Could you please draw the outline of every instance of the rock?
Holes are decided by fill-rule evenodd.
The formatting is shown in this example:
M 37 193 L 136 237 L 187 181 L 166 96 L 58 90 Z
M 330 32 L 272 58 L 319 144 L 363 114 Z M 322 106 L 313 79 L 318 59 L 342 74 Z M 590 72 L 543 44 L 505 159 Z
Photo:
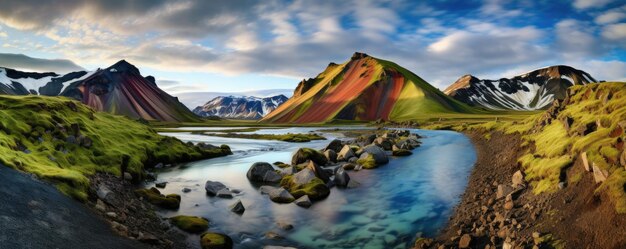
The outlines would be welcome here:
M 211 196 L 216 196 L 219 191 L 223 189 L 226 189 L 226 186 L 220 182 L 208 180 L 205 184 L 205 189 L 207 194 Z
M 505 200 L 504 209 L 506 210 L 510 210 L 514 208 L 514 203 L 512 199 L 511 197 L 511 199 L 507 198 L 506 202 Z M 510 196 L 509 194 L 508 196 Z
M 155 187 L 160 188 L 165 188 L 167 183 L 168 182 L 160 182 L 158 183 L 157 184 L 156 182 Z
M 103 202 L 99 199 L 97 199 L 95 207 L 96 209 L 103 212 L 106 211 L 106 207 L 104 203 L 105 202 Z
M 417 238 L 414 244 L 413 249 L 423 249 L 430 248 L 433 242 L 433 240 L 432 239 L 424 238 Z
M 296 199 L 304 195 L 308 195 L 312 200 L 319 200 L 324 198 L 328 196 L 330 192 L 329 188 L 323 180 L 315 176 L 313 170 L 309 167 L 308 167 L 297 173 L 292 176 L 287 176 L 281 181 L 281 185 L 287 189 Z
M 182 230 L 191 233 L 199 233 L 204 231 L 208 228 L 209 222 L 206 218 L 195 216 L 190 216 L 180 215 L 169 218 L 170 222 L 177 227 Z
M 149 233 L 145 232 L 142 233 L 141 232 L 137 238 L 138 241 L 145 243 L 155 245 L 159 244 L 160 242 L 157 237 Z
M 114 212 L 107 212 L 106 215 L 107 217 L 112 218 L 117 218 L 117 214 Z
M 313 161 L 309 161 L 306 167 L 306 168 L 311 170 L 315 175 L 318 179 L 319 178 L 325 182 L 325 183 L 329 181 L 332 174 L 326 171 L 319 166 L 315 163 Z
M 341 141 L 337 139 L 333 139 L 324 149 L 324 151 L 331 150 L 335 151 L 336 152 L 341 150 L 343 146 Z
M 286 231 L 291 230 L 294 228 L 293 225 L 290 224 L 285 222 L 279 222 L 281 221 L 277 222 L 276 221 L 277 226 L 281 229 Z
M 511 186 L 507 185 L 499 184 L 497 188 L 496 197 L 496 199 L 501 199 L 505 197 L 509 194 L 514 190 Z
M 389 162 L 389 160 L 386 154 L 380 147 L 373 145 L 369 145 L 364 147 L 363 148 L 364 152 L 368 153 L 373 156 L 377 165 L 380 165 L 385 164 Z
M 353 163 L 357 163 L 358 159 L 356 156 L 354 157 L 350 157 L 348 160 L 348 162 Z
M 281 177 L 278 173 L 275 172 L 273 167 L 269 163 L 263 162 L 257 162 L 252 165 L 248 171 L 246 176 L 250 181 L 257 182 L 270 182 L 274 183 L 280 181 Z
M 312 204 L 308 196 L 307 195 L 303 195 L 303 196 L 294 201 L 295 204 L 301 207 L 308 208 L 312 205 Z
M 471 243 L 472 238 L 469 234 L 466 234 L 462 235 L 459 241 L 459 248 L 469 248 Z
M 513 246 L 510 242 L 504 241 L 502 247 L 502 249 L 513 249 Z
M 280 240 L 285 239 L 282 236 L 275 232 L 271 231 L 270 231 L 265 234 L 266 238 L 274 240 Z
M 220 189 L 217 193 L 216 196 L 222 198 L 233 198 L 233 193 L 229 190 L 226 188 L 222 188 L 224 189 Z
M 608 176 L 608 171 L 601 169 L 595 164 L 597 163 L 592 163 L 593 173 L 594 179 L 596 183 L 600 183 L 606 181 L 606 180 Z
M 350 180 L 347 185 L 346 187 L 350 189 L 354 188 L 358 188 L 356 187 L 360 186 L 360 183 L 355 180 Z
M 395 156 L 407 156 L 412 155 L 412 152 L 408 150 L 404 149 L 396 149 L 398 150 L 393 150 L 392 155 Z
M 233 242 L 231 238 L 226 235 L 218 233 L 210 232 L 208 232 L 201 235 L 201 248 L 204 249 L 232 249 L 233 247 Z
M 262 194 L 269 194 L 269 192 L 275 189 L 275 187 L 266 185 L 264 185 L 260 187 L 259 190 L 261 193 Z
M 163 163 L 159 163 L 155 165 L 154 168 L 159 169 L 160 169 L 164 167 L 164 164 Z
M 245 212 L 245 208 L 242 203 L 241 200 L 238 200 L 238 201 L 230 206 L 230 210 L 235 213 L 239 214 L 243 214 Z
M 353 170 L 356 166 L 356 164 L 352 163 L 344 163 L 341 167 L 345 170 Z
M 124 225 L 114 221 L 112 221 L 111 224 L 112 229 L 118 233 L 119 235 L 124 236 L 128 236 L 128 228 Z
M 383 149 L 384 150 L 388 151 L 392 150 L 392 145 L 393 145 L 389 139 L 387 138 L 381 137 L 379 137 L 375 139 L 373 143 L 377 146 Z
M 362 153 L 360 157 L 357 161 L 357 162 L 361 168 L 368 169 L 372 169 L 378 167 L 378 165 L 373 155 L 368 154 L 370 153 L 365 152 L 363 153 Z
M 107 186 L 100 184 L 102 185 L 99 185 L 97 190 L 96 193 L 99 199 L 100 199 L 106 203 L 113 206 L 118 206 L 118 202 L 115 197 L 115 193 L 110 190 Z
M 309 148 L 301 148 L 296 151 L 297 152 L 293 155 L 291 165 L 297 165 L 308 161 L 308 160 L 312 161 L 318 165 L 326 165 L 328 162 L 328 160 L 324 154 L 316 150 Z
M 191 189 L 185 187 L 185 188 L 182 189 L 183 194 L 184 193 L 187 193 L 191 192 Z
M 157 180 L 157 174 L 152 172 L 147 172 L 145 175 L 145 180 L 149 182 L 153 182 Z
M 589 172 L 590 170 L 591 172 L 591 168 L 588 161 L 587 154 L 586 152 L 582 152 L 580 155 L 583 165 L 584 169 Z
M 350 147 L 351 146 L 345 145 L 341 148 L 341 149 L 337 155 L 337 160 L 340 161 L 348 160 L 353 157 L 357 157 L 356 156 Z
M 179 208 L 181 199 L 179 195 L 173 194 L 166 195 L 162 195 L 159 190 L 153 187 L 149 189 L 142 189 L 134 190 L 138 195 L 145 199 L 149 202 L 155 205 L 163 208 L 175 210 Z
M 331 149 L 327 150 L 324 153 L 325 156 L 329 162 L 337 162 L 337 153 L 333 150 L 329 150 Z
M 348 174 L 346 173 L 344 169 L 340 167 L 336 172 L 335 174 L 334 183 L 337 185 L 335 186 L 343 187 L 347 187 L 350 180 L 350 178 Z
M 525 182 L 523 173 L 519 170 L 515 172 L 512 177 L 512 184 L 513 188 L 522 187 L 520 186 L 525 186 Z
M 268 194 L 271 200 L 278 203 L 290 203 L 294 201 L 295 199 L 292 195 L 292 194 L 288 192 L 285 188 L 279 187 L 281 188 L 276 188 L 271 190 Z

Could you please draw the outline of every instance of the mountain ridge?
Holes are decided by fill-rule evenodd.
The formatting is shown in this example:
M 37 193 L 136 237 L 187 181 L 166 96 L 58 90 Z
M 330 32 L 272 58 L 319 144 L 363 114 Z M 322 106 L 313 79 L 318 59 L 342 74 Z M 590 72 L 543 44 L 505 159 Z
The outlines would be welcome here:
M 204 117 L 216 116 L 224 118 L 237 119 L 260 119 L 269 113 L 274 110 L 289 98 L 281 94 L 276 96 L 266 97 L 244 96 L 236 96 L 232 95 L 228 96 L 219 96 L 214 98 L 203 105 L 193 109 L 193 113 L 199 116 Z

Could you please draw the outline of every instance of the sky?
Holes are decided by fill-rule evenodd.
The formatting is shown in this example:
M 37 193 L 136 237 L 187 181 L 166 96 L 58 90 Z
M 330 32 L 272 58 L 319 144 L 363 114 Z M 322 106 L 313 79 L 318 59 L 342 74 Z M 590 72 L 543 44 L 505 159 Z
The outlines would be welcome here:
M 622 0 L 577 0 L 571 1 L 549 0 L 532 1 L 476 0 L 447 1 L 357 0 L 332 1 L 320 0 L 210 0 L 0 0 L 0 66 L 32 71 L 54 71 L 59 73 L 87 69 L 105 68 L 124 58 L 141 69 L 142 74 L 155 76 L 160 87 L 172 94 L 207 92 L 236 92 L 269 89 L 293 89 L 301 79 L 314 77 L 331 62 L 342 63 L 357 51 L 394 62 L 410 70 L 440 89 L 444 89 L 462 75 L 472 74 L 480 78 L 496 79 L 513 76 L 541 67 L 560 64 L 570 65 L 583 70 L 600 80 L 626 80 L 626 2 Z

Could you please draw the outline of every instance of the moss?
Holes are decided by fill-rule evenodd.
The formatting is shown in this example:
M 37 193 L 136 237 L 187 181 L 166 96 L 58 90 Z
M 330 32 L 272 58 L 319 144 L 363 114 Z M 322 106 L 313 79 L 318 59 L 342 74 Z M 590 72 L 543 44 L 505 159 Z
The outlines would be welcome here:
M 553 158 L 548 158 L 538 157 L 532 154 L 527 154 L 519 158 L 519 161 L 526 174 L 526 180 L 530 181 L 533 186 L 533 191 L 536 195 L 547 191 L 549 192 L 556 191 L 561 171 L 572 163 L 572 159 L 569 155 Z
M 179 195 L 175 194 L 171 194 L 166 196 L 162 195 L 159 190 L 153 187 L 149 189 L 139 189 L 134 191 L 139 195 L 144 198 L 149 202 L 155 205 L 163 208 L 175 210 L 179 208 L 181 199 Z
M 392 152 L 392 155 L 395 156 L 407 156 L 412 155 L 412 152 L 408 150 L 402 149 L 398 149 L 400 150 L 396 150 Z
M 566 245 L 564 241 L 557 239 L 551 234 L 545 234 L 535 240 L 535 244 L 540 244 L 544 247 L 554 249 L 562 249 L 566 248 Z
M 231 238 L 226 235 L 218 233 L 210 232 L 208 232 L 201 235 L 201 241 L 200 241 L 202 249 L 229 249 L 233 248 L 233 242 Z
M 616 169 L 598 189 L 597 191 L 606 191 L 609 195 L 615 204 L 616 212 L 622 214 L 626 214 L 626 170 L 623 168 Z
M 365 158 L 361 158 L 357 160 L 357 164 L 361 165 L 363 169 L 372 169 L 378 167 L 378 166 L 376 163 L 374 156 L 370 154 Z
M 141 180 L 144 165 L 153 165 L 159 162 L 170 163 L 187 161 L 226 155 L 231 152 L 220 148 L 208 150 L 186 144 L 175 138 L 160 136 L 151 128 L 139 122 L 120 116 L 97 112 L 79 102 L 62 97 L 28 96 L 0 96 L 0 163 L 9 167 L 31 173 L 56 185 L 60 191 L 79 200 L 86 200 L 89 183 L 89 176 L 97 172 L 101 172 L 121 175 L 121 158 L 126 155 L 131 155 L 126 169 L 137 181 Z
M 330 194 L 330 190 L 322 180 L 318 178 L 314 178 L 311 182 L 303 185 L 298 185 L 294 184 L 292 180 L 293 176 L 291 175 L 286 175 L 281 181 L 281 186 L 290 192 L 296 199 L 306 195 L 313 201 L 318 200 L 325 198 Z
M 256 139 L 265 140 L 276 140 L 288 142 L 309 142 L 313 140 L 326 140 L 326 138 L 315 133 L 297 134 L 287 133 L 289 134 L 257 134 L 235 133 L 204 133 L 207 135 L 212 136 L 234 138 Z
M 170 222 L 182 230 L 192 233 L 199 233 L 204 231 L 208 229 L 209 221 L 203 217 L 181 215 L 170 218 Z

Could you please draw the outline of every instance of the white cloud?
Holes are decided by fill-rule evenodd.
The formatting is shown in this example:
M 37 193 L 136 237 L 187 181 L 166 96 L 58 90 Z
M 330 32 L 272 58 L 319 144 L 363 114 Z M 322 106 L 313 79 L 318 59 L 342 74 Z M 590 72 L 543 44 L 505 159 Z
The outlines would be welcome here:
M 617 24 L 613 24 L 607 25 L 603 28 L 602 32 L 602 36 L 608 39 L 613 40 L 618 40 L 626 42 L 626 23 L 619 23 Z
M 613 60 L 609 61 L 594 60 L 584 61 L 578 61 L 571 62 L 571 65 L 587 72 L 591 75 L 598 80 L 615 81 L 626 81 L 626 62 Z
M 599 24 L 608 24 L 617 22 L 625 18 L 626 18 L 626 13 L 622 12 L 614 11 L 609 11 L 605 13 L 600 15 L 595 18 L 595 22 Z
M 578 9 L 579 9 L 600 8 L 614 1 L 612 0 L 575 0 L 573 4 L 574 7 Z

